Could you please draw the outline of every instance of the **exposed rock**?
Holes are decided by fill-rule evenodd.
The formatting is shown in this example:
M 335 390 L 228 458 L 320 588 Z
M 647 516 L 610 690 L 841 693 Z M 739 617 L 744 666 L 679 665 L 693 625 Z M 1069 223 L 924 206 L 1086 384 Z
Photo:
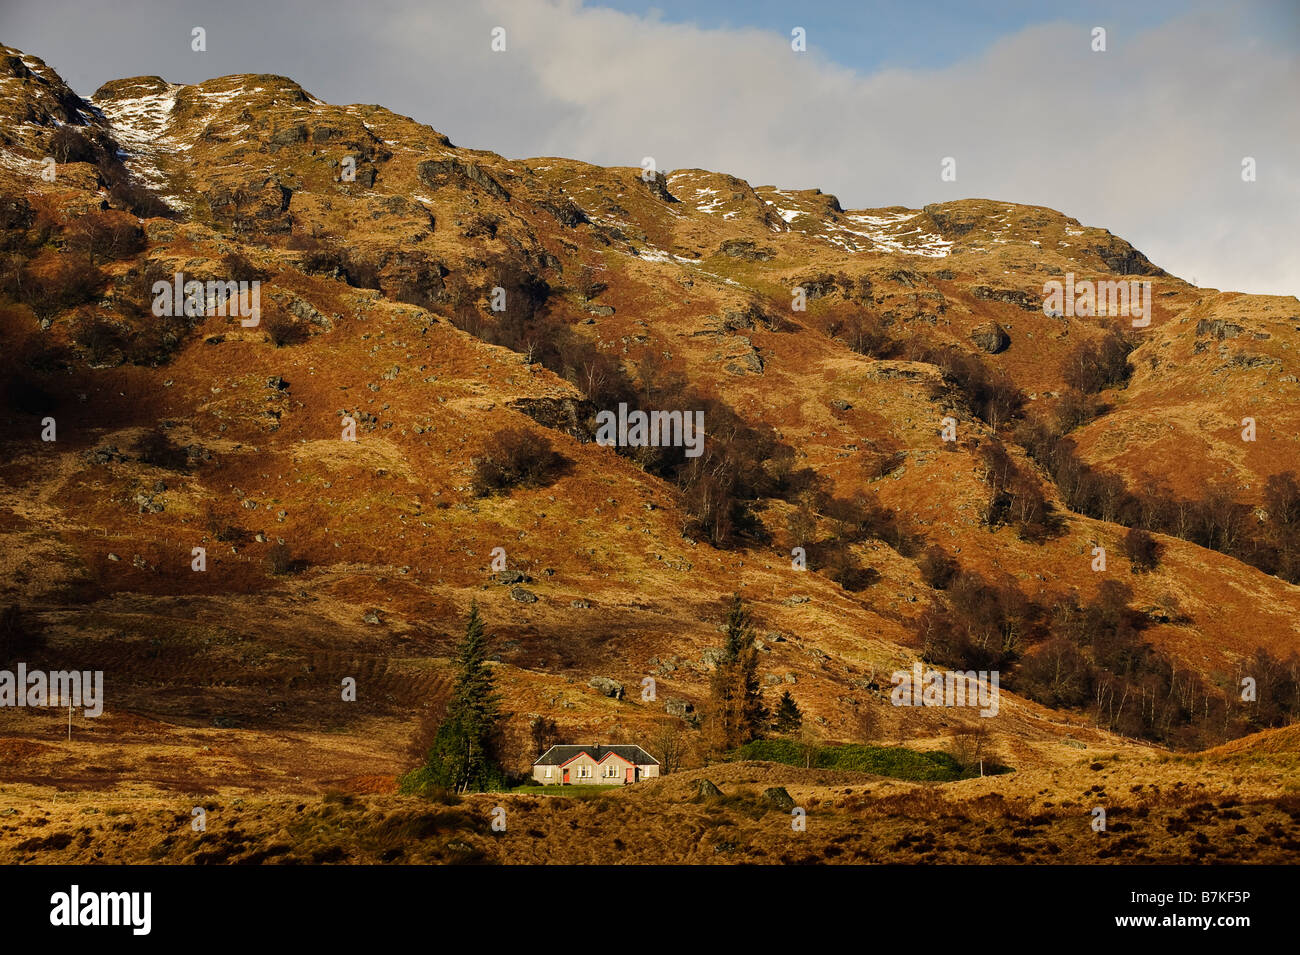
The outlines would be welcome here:
M 690 702 L 676 698 L 669 698 L 665 700 L 664 711 L 669 715 L 685 719 L 694 712 L 694 706 Z
M 762 798 L 776 808 L 785 811 L 789 811 L 795 807 L 795 802 L 788 792 L 784 787 L 770 787 L 763 792 Z
M 1197 324 L 1195 333 L 1198 338 L 1207 335 L 1219 340 L 1237 338 L 1244 330 L 1242 326 L 1219 319 L 1201 319 Z
M 109 445 L 87 453 L 85 457 L 88 462 L 94 464 L 98 464 L 119 463 L 124 462 L 128 459 L 124 454 L 120 453 L 117 447 L 113 445 Z
M 723 242 L 719 249 L 720 253 L 726 256 L 747 261 L 761 261 L 765 262 L 771 260 L 776 254 L 773 249 L 764 247 L 757 247 L 753 241 L 749 240 L 732 239 Z
M 538 600 L 537 596 L 531 592 L 521 587 L 516 586 L 512 588 L 509 595 L 514 600 L 523 603 L 532 603 Z
M 625 688 L 623 684 L 610 678 L 601 676 L 591 678 L 588 682 L 588 685 L 596 689 L 605 696 L 619 700 L 623 698 Z
M 464 189 L 467 183 L 473 183 L 485 190 L 494 198 L 504 201 L 510 200 L 510 194 L 491 176 L 475 164 L 462 162 L 454 158 L 440 160 L 429 160 L 418 163 L 417 174 L 423 184 L 435 189 L 454 184 Z
M 722 791 L 713 783 L 707 779 L 701 779 L 697 781 L 697 795 L 701 798 L 714 798 L 723 796 Z
M 709 648 L 704 650 L 701 656 L 700 661 L 702 665 L 714 667 L 720 664 L 725 657 L 725 653 L 722 649 L 716 648 Z
M 990 321 L 975 327 L 970 334 L 971 341 L 982 350 L 991 354 L 996 354 L 1005 350 L 1010 344 L 1010 337 L 1004 328 L 996 322 Z
M 663 201 L 669 203 L 675 203 L 679 201 L 668 191 L 666 175 L 661 171 L 656 171 L 651 180 L 647 182 L 639 172 L 637 176 L 637 181 L 650 190 L 651 193 Z
M 994 301 L 1014 305 L 1026 311 L 1035 312 L 1042 308 L 1042 298 L 1023 291 L 1012 289 L 995 289 L 988 286 L 980 285 L 972 288 L 971 292 L 975 298 L 984 301 Z

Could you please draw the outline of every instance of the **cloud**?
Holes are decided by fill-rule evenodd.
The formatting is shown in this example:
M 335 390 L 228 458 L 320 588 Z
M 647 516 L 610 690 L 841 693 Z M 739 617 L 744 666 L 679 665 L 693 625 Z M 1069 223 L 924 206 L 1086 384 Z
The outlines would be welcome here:
M 43 0 L 6 15 L 5 33 L 62 70 L 73 60 L 83 72 L 113 66 L 103 77 L 156 72 L 182 82 L 238 71 L 284 72 L 329 102 L 377 102 L 436 127 L 457 142 L 517 157 L 560 155 L 602 164 L 635 166 L 652 155 L 659 168 L 704 167 L 787 188 L 820 187 L 849 207 L 912 205 L 970 196 L 1045 205 L 1127 238 L 1162 267 L 1204 285 L 1261 293 L 1300 293 L 1300 261 L 1294 253 L 1295 210 L 1300 206 L 1300 114 L 1287 105 L 1300 85 L 1300 57 L 1250 29 L 1260 23 L 1238 10 L 1197 9 L 1138 33 L 1112 27 L 1106 53 L 1091 52 L 1091 24 L 1064 22 L 1029 26 L 964 61 L 939 69 L 859 73 L 819 58 L 814 34 L 805 55 L 791 51 L 788 35 L 751 29 L 706 29 L 563 0 L 485 0 L 475 7 L 402 0 L 323 8 L 298 1 L 277 6 L 239 0 L 220 5 L 121 0 L 107 17 L 93 4 L 69 22 L 66 3 Z M 189 28 L 218 12 L 205 60 L 188 51 Z M 492 26 L 506 27 L 508 50 L 494 54 L 488 45 Z M 940 182 L 940 160 L 957 158 L 957 182 Z M 1258 161 L 1258 182 L 1241 182 L 1241 159 Z M 176 37 L 162 44 L 158 17 Z M 66 22 L 83 24 L 70 38 Z

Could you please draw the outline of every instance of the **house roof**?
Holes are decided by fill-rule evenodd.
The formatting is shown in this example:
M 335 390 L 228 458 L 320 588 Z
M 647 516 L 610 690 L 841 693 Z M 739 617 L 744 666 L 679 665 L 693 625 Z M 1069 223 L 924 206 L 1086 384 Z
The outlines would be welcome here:
M 598 763 L 613 755 L 617 756 L 630 763 L 638 765 L 658 765 L 658 761 L 638 745 L 628 744 L 604 745 L 577 745 L 559 744 L 551 747 L 535 761 L 533 765 L 562 765 L 585 753 Z

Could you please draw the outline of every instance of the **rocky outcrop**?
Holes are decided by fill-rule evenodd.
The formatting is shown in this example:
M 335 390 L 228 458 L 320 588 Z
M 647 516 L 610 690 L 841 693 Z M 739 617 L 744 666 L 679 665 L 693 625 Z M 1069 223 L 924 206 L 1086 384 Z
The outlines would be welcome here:
M 991 301 L 1014 305 L 1027 311 L 1039 311 L 1042 307 L 1042 300 L 1040 296 L 1035 296 L 1022 290 L 1010 289 L 996 289 L 988 286 L 981 285 L 971 288 L 972 295 L 977 299 L 983 301 Z
M 418 163 L 417 174 L 423 184 L 434 189 L 455 185 L 465 188 L 471 183 L 481 188 L 494 198 L 504 201 L 511 199 L 509 192 L 495 179 L 476 164 L 464 162 L 454 158 L 438 160 L 429 160 Z
M 1235 338 L 1242 334 L 1244 330 L 1242 326 L 1219 319 L 1200 319 L 1195 330 L 1196 337 L 1208 336 L 1220 340 Z
M 595 688 L 603 695 L 618 700 L 622 700 L 625 690 L 623 684 L 611 678 L 600 676 L 591 678 L 588 682 L 588 686 Z
M 597 409 L 590 401 L 577 398 L 545 398 L 519 398 L 507 402 L 507 407 L 529 417 L 545 427 L 564 432 L 582 441 L 593 441 L 595 435 L 594 420 Z
M 987 322 L 975 327 L 971 332 L 970 338 L 973 343 L 982 350 L 991 354 L 997 354 L 1007 349 L 1011 341 L 1010 337 L 1004 328 L 996 322 Z
M 758 247 L 753 241 L 747 240 L 733 239 L 722 242 L 718 252 L 725 256 L 746 261 L 769 261 L 776 256 L 775 250 L 765 247 Z

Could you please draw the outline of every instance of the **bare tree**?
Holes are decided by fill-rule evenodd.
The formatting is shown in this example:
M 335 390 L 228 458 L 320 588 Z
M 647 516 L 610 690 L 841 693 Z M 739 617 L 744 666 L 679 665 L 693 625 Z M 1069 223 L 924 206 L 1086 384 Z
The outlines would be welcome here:
M 686 749 L 683 726 L 680 720 L 674 718 L 659 721 L 652 737 L 650 749 L 658 754 L 662 773 L 666 775 L 678 771 L 682 764 Z

